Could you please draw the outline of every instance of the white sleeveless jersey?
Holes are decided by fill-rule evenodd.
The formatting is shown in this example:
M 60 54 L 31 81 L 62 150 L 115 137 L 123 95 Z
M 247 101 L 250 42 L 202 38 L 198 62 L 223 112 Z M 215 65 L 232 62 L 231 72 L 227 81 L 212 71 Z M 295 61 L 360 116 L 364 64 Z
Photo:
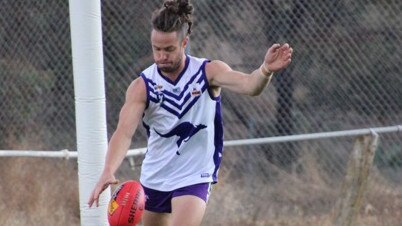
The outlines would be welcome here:
M 205 182 L 216 182 L 223 149 L 223 132 L 220 97 L 213 97 L 208 91 L 209 85 L 205 71 L 205 65 L 209 60 L 192 57 L 187 55 L 184 69 L 174 83 L 162 75 L 155 64 L 143 71 L 141 75 L 145 82 L 147 90 L 147 105 L 143 117 L 143 123 L 148 133 L 148 148 L 142 164 L 140 181 L 145 187 L 161 191 L 171 191 L 178 188 Z

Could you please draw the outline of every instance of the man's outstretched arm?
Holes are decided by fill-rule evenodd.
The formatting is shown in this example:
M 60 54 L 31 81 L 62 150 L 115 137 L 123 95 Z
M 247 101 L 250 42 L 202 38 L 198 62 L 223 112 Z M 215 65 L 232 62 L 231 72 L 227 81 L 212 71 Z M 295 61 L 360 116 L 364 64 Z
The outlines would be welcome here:
M 273 73 L 286 68 L 290 64 L 293 50 L 288 44 L 281 45 L 279 44 L 273 44 L 268 50 L 261 66 L 250 74 L 232 70 L 227 64 L 221 61 L 213 61 L 207 64 L 206 71 L 209 82 L 212 87 L 219 87 L 226 88 L 237 93 L 255 96 L 260 94 L 269 82 Z

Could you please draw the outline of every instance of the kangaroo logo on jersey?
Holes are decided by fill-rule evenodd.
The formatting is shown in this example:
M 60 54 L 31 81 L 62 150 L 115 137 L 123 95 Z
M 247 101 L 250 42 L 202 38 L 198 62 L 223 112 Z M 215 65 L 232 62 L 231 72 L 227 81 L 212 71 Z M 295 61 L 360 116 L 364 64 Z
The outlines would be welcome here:
M 167 138 L 173 137 L 174 136 L 178 136 L 179 138 L 176 143 L 179 148 L 184 140 L 184 142 L 186 142 L 193 136 L 197 133 L 202 129 L 206 128 L 207 126 L 200 124 L 195 126 L 189 122 L 184 122 L 178 125 L 169 132 L 165 134 L 162 134 L 155 130 L 156 133 L 162 137 Z M 180 155 L 180 153 L 178 150 L 175 154 Z

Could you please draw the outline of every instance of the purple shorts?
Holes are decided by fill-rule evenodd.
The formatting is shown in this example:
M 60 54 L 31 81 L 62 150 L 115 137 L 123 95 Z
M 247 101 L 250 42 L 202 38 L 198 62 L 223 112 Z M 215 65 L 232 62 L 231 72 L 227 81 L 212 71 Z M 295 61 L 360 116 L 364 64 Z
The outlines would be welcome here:
M 162 191 L 154 190 L 143 186 L 146 197 L 145 209 L 149 211 L 160 213 L 171 213 L 172 208 L 171 203 L 172 198 L 185 195 L 192 195 L 198 197 L 207 202 L 211 189 L 211 183 L 202 183 L 200 184 L 190 185 L 190 186 L 179 188 L 175 190 L 166 192 Z

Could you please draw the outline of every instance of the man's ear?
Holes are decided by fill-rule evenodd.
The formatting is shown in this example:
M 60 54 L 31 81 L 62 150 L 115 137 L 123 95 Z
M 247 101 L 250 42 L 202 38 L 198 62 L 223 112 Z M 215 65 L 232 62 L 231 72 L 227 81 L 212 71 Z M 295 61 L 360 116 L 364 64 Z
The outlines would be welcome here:
M 187 45 L 189 40 L 189 36 L 188 36 L 184 37 L 184 38 L 182 42 L 182 46 L 184 49 Z

